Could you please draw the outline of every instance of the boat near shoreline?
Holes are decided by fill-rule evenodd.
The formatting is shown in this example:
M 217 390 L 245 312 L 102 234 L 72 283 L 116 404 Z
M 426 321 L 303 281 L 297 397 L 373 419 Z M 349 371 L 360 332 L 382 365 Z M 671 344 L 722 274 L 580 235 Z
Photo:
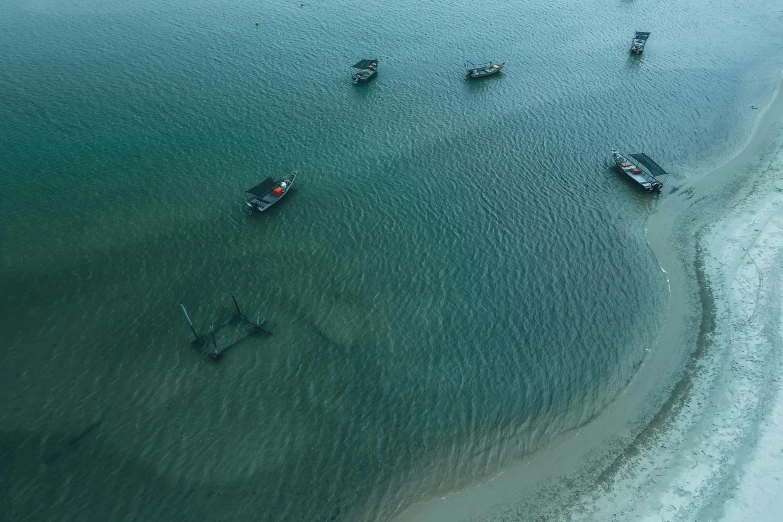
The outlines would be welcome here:
M 720 515 L 711 521 L 778 521 L 783 502 L 778 496 L 783 444 L 779 428 L 783 421 L 783 395 L 781 391 L 780 324 L 770 320 L 780 318 L 780 270 L 783 187 L 779 166 L 782 161 L 780 122 L 783 118 L 783 97 L 777 96 L 743 150 L 723 165 L 702 173 L 656 207 L 645 221 L 645 234 L 670 293 L 660 336 L 626 389 L 595 417 L 578 428 L 557 435 L 549 443 L 492 478 L 453 493 L 415 504 L 395 520 L 406 522 L 493 520 L 513 506 L 523 506 L 530 518 L 557 518 L 580 520 L 664 520 L 674 513 L 684 514 L 676 520 L 698 520 L 687 516 L 718 506 Z
M 621 154 L 615 149 L 611 149 L 612 157 L 615 165 L 631 180 L 648 192 L 660 192 L 663 186 L 663 182 L 657 177 L 669 175 L 661 167 L 646 155 L 642 153 L 637 153 L 625 155 Z M 640 165 L 646 167 L 649 171 L 645 171 Z M 633 161 L 629 158 L 633 158 L 636 162 Z

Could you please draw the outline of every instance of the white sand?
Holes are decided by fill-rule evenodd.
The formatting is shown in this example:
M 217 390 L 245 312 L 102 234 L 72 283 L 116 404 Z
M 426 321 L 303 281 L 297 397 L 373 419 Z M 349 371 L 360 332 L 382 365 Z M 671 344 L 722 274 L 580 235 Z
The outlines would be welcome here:
M 783 193 L 776 185 L 783 176 L 783 148 L 779 144 L 780 131 L 766 132 L 752 143 L 753 160 L 747 153 L 693 185 L 691 200 L 703 199 L 703 204 L 681 212 L 682 216 L 702 215 L 711 224 L 699 225 L 702 267 L 714 301 L 715 326 L 708 338 L 706 353 L 697 360 L 690 378 L 691 388 L 667 423 L 666 428 L 656 432 L 638 455 L 624 462 L 612 488 L 596 491 L 580 500 L 584 511 L 575 519 L 628 520 L 783 520 L 783 451 L 783 411 L 778 377 L 781 373 L 781 266 L 783 262 Z M 744 187 L 737 184 L 737 175 L 749 178 Z
M 671 307 L 659 342 L 627 389 L 604 413 L 584 427 L 564 435 L 504 474 L 465 491 L 410 508 L 401 519 L 422 521 L 566 519 L 577 520 L 721 520 L 732 521 L 783 520 L 783 340 L 783 110 L 783 97 L 777 97 L 762 117 L 746 149 L 726 165 L 668 196 L 650 221 L 648 233 L 649 241 L 670 281 Z M 702 301 L 710 313 L 701 315 Z

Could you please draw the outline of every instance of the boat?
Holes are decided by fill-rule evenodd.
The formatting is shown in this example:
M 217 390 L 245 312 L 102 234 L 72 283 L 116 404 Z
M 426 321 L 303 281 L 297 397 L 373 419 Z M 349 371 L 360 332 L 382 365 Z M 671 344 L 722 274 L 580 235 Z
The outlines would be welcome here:
M 252 196 L 247 200 L 247 204 L 251 212 L 255 209 L 261 212 L 266 210 L 282 198 L 291 188 L 296 176 L 296 172 L 292 172 L 277 180 L 271 177 L 268 177 L 257 185 L 245 191 Z
M 465 66 L 466 68 L 467 78 L 481 78 L 496 74 L 500 72 L 506 63 L 495 63 L 491 61 L 482 64 L 476 65 L 471 62 L 466 62 Z
M 645 154 L 641 153 L 637 153 L 625 155 L 619 153 L 615 148 L 611 150 L 613 160 L 616 166 L 633 181 L 645 190 L 651 192 L 655 191 L 660 192 L 663 186 L 664 181 L 660 181 L 658 178 L 664 176 L 669 176 L 667 172 Z M 648 170 L 642 170 L 643 165 Z
M 644 32 L 636 31 L 633 39 L 631 45 L 630 52 L 635 54 L 639 54 L 643 53 L 646 42 L 649 37 L 651 33 L 649 32 Z
M 359 70 L 351 77 L 354 84 L 366 83 L 374 77 L 377 73 L 378 59 L 362 59 L 351 67 Z

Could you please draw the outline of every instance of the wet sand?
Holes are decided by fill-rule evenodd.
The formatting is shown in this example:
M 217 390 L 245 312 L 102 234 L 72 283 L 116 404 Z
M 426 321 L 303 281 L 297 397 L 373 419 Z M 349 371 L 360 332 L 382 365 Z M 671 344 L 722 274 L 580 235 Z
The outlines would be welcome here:
M 606 410 L 583 427 L 561 435 L 514 467 L 493 479 L 454 494 L 414 506 L 401 515 L 400 520 L 419 521 L 569 519 L 602 520 L 776 520 L 783 509 L 783 430 L 783 403 L 780 386 L 783 313 L 781 303 L 783 283 L 783 99 L 777 95 L 761 115 L 745 148 L 725 165 L 681 187 L 669 186 L 660 205 L 648 222 L 648 241 L 660 264 L 671 293 L 669 309 L 660 337 L 632 382 Z

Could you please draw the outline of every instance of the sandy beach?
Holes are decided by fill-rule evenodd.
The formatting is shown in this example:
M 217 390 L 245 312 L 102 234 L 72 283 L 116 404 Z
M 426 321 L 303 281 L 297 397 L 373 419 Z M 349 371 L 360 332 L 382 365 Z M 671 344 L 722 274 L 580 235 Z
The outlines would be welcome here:
M 780 386 L 783 309 L 781 305 L 783 250 L 783 99 L 776 94 L 769 106 L 763 109 L 746 147 L 725 165 L 682 186 L 671 183 L 647 224 L 648 241 L 669 283 L 671 298 L 667 318 L 658 341 L 635 378 L 613 404 L 585 426 L 554 438 L 547 446 L 499 476 L 461 492 L 415 506 L 404 513 L 401 520 L 703 520 L 777 520 L 783 508 L 783 430 L 783 403 Z

